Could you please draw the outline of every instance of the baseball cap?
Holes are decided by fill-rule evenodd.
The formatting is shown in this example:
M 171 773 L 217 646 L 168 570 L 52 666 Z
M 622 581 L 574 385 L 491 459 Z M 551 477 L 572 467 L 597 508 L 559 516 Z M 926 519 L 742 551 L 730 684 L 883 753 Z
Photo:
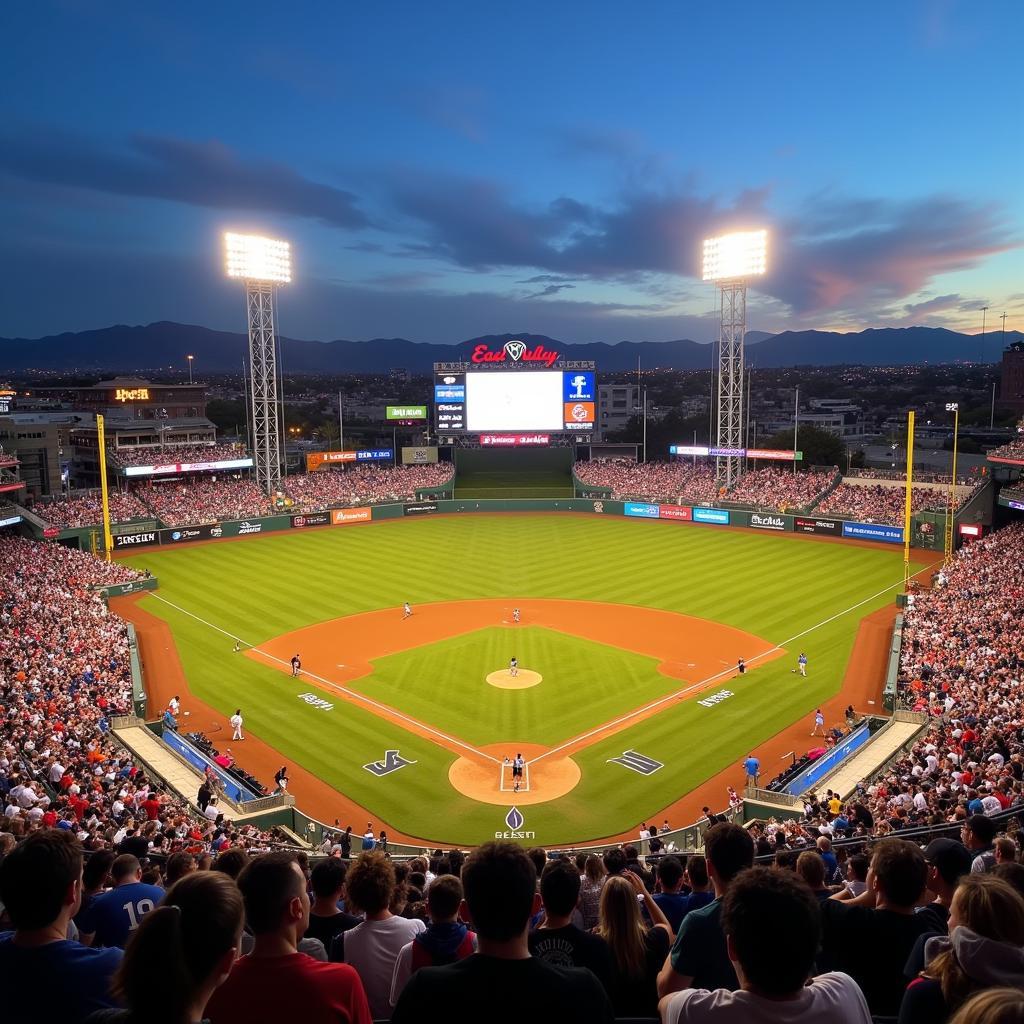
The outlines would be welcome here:
M 924 855 L 927 863 L 935 867 L 942 878 L 948 885 L 955 885 L 960 877 L 970 873 L 973 856 L 961 843 L 949 838 L 938 838 L 929 843 Z

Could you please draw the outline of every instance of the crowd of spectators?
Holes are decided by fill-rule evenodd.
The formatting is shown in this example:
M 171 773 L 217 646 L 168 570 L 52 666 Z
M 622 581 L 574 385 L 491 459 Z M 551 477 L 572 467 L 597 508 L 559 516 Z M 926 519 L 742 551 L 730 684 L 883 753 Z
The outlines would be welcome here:
M 1007 459 L 1024 460 L 1024 433 L 1019 434 L 1021 435 L 1003 445 L 988 452 L 988 456 Z
M 192 815 L 184 802 L 161 789 L 111 736 L 110 718 L 132 712 L 132 685 L 127 627 L 90 588 L 98 584 L 123 583 L 141 578 L 135 570 L 61 545 L 11 538 L 0 541 L 0 832 L 19 838 L 48 827 L 72 833 L 87 851 L 117 850 L 155 858 L 188 849 L 194 853 L 234 845 L 267 844 L 269 836 L 251 827 L 236 829 L 221 815 L 215 820 Z
M 146 502 L 167 526 L 194 526 L 222 519 L 241 519 L 273 514 L 275 506 L 251 478 L 215 474 L 208 476 L 188 476 L 157 484 L 145 485 L 142 492 Z
M 451 484 L 454 468 L 449 462 L 419 465 L 397 466 L 367 464 L 352 466 L 344 469 L 326 468 L 308 474 L 289 477 L 285 483 L 287 493 L 294 501 L 294 511 L 318 511 L 333 507 L 371 504 L 393 501 L 409 501 L 415 498 L 417 490 L 436 488 L 440 489 Z
M 872 479 L 902 481 L 906 481 L 906 471 L 887 468 L 857 468 L 850 470 L 848 476 L 861 479 Z M 927 471 L 915 468 L 913 476 L 915 482 L 922 483 L 950 484 L 951 475 Z M 958 486 L 975 486 L 979 482 L 977 477 L 957 476 L 957 482 Z
M 814 509 L 817 514 L 836 516 L 862 522 L 898 524 L 903 522 L 905 506 L 905 489 L 897 486 L 855 484 L 843 481 Z M 948 492 L 944 489 L 935 489 L 913 486 L 911 490 L 911 509 L 913 514 L 925 511 L 944 511 L 948 506 Z M 959 491 L 954 498 L 954 507 L 958 509 L 968 500 L 969 495 Z
M 611 488 L 613 499 L 670 502 L 711 502 L 719 496 L 713 463 L 699 462 L 694 465 L 685 461 L 638 463 L 631 460 L 611 459 L 598 459 L 578 462 L 574 465 L 574 474 L 584 486 Z
M 204 463 L 244 458 L 246 454 L 243 445 L 218 443 L 195 443 L 191 444 L 126 447 L 108 446 L 107 450 L 110 461 L 119 466 L 147 466 Z
M 748 470 L 726 496 L 729 501 L 747 503 L 782 512 L 792 509 L 807 509 L 831 483 L 837 474 L 837 469 L 818 471 L 794 472 L 776 467 Z
M 91 526 L 102 522 L 102 503 L 99 491 L 35 503 L 30 510 L 50 525 L 63 529 Z M 121 522 L 141 517 L 151 517 L 152 513 L 134 491 L 110 490 L 108 496 L 108 504 L 112 523 Z

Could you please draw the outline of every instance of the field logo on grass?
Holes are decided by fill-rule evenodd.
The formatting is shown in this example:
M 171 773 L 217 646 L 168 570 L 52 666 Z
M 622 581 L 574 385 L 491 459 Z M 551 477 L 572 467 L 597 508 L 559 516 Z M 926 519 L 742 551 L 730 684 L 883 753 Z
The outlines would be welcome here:
M 398 750 L 386 750 L 384 759 L 363 765 L 364 769 L 379 777 L 388 775 L 408 765 L 418 762 L 402 757 Z
M 525 822 L 524 816 L 514 805 L 505 816 L 506 831 L 495 831 L 494 838 L 498 840 L 536 839 L 536 833 L 532 831 L 523 830 Z
M 627 750 L 619 757 L 608 759 L 608 763 L 617 763 L 640 774 L 649 776 L 664 767 L 663 763 L 633 750 Z
M 334 706 L 332 703 L 326 701 L 312 693 L 303 693 L 298 695 L 298 698 L 312 707 L 322 710 L 333 710 Z
M 733 691 L 727 689 L 723 689 L 707 698 L 701 700 L 697 702 L 700 706 L 710 708 L 733 696 Z

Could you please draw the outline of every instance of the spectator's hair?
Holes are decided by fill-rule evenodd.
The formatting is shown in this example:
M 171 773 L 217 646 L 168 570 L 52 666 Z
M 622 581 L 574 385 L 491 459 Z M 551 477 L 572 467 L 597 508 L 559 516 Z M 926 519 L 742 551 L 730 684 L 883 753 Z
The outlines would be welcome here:
M 976 838 L 986 846 L 991 844 L 996 834 L 996 823 L 983 814 L 974 814 L 969 817 L 965 823 Z
M 708 885 L 709 879 L 707 868 L 707 861 L 704 855 L 692 855 L 687 859 L 686 870 L 689 876 L 690 882 L 693 886 L 702 888 Z
M 605 862 L 600 858 L 593 854 L 588 854 L 586 858 L 583 871 L 590 882 L 595 883 L 601 880 L 605 875 Z
M 603 861 L 606 872 L 609 876 L 618 875 L 625 869 L 627 863 L 625 854 L 621 849 L 613 848 L 606 851 L 603 855 Z
M 353 863 L 346 876 L 346 889 L 349 901 L 365 914 L 375 914 L 388 909 L 396 886 L 395 873 L 390 860 L 380 851 L 366 851 Z
M 921 850 L 915 843 L 895 838 L 888 838 L 880 841 L 873 849 L 871 868 L 878 883 L 888 901 L 900 907 L 913 907 L 926 887 L 928 867 Z
M 663 858 L 657 864 L 657 876 L 663 887 L 675 888 L 682 879 L 684 871 L 683 865 L 677 857 L 669 855 Z
M 433 922 L 448 920 L 454 918 L 458 912 L 463 896 L 463 889 L 462 884 L 456 876 L 448 874 L 438 877 L 431 883 L 427 896 L 427 906 L 430 917 Z
M 818 853 L 808 850 L 800 853 L 797 858 L 795 867 L 797 876 L 812 890 L 819 890 L 824 888 L 826 871 L 824 861 Z
M 545 910 L 552 915 L 560 917 L 569 915 L 577 904 L 581 885 L 581 880 L 578 872 L 573 864 L 567 861 L 558 860 L 547 863 L 541 875 L 540 890 Z
M 196 869 L 196 861 L 192 852 L 180 851 L 169 856 L 166 863 L 166 869 L 165 880 L 168 888 L 185 876 Z
M 93 889 L 101 888 L 109 876 L 111 866 L 116 856 L 112 850 L 101 850 L 93 853 L 85 862 L 83 870 L 83 890 L 87 891 Z
M 241 873 L 250 861 L 249 855 L 244 849 L 237 847 L 232 847 L 220 853 L 213 865 L 213 870 L 221 872 L 236 880 L 240 877 Z
M 53 923 L 61 913 L 69 887 L 81 878 L 83 857 L 80 842 L 67 830 L 49 829 L 31 834 L 8 854 L 0 865 L 0 898 L 16 930 L 35 930 Z
M 317 899 L 327 899 L 337 893 L 344 884 L 346 879 L 347 865 L 339 858 L 329 858 L 316 864 L 312 871 L 310 881 L 313 893 Z
M 608 943 L 618 970 L 623 977 L 635 979 L 643 977 L 646 960 L 646 927 L 641 916 L 635 891 L 630 883 L 622 876 L 610 876 L 602 888 L 599 906 L 599 924 L 595 932 Z
M 741 871 L 752 866 L 754 857 L 754 843 L 748 831 L 733 823 L 719 823 L 709 827 L 705 833 L 704 840 L 706 856 L 721 882 L 726 885 Z
M 585 871 L 586 863 L 588 859 L 589 855 L 584 852 L 579 852 L 575 855 L 574 862 L 578 871 L 582 875 Z
M 1016 862 L 1018 852 L 1016 844 L 1013 839 L 1008 836 L 1000 836 L 994 840 L 994 847 L 1000 856 L 1004 858 L 1003 863 Z
M 954 894 L 952 908 L 961 924 L 980 937 L 1019 948 L 1024 945 L 1024 899 L 1008 882 L 989 874 L 970 874 L 962 878 Z M 923 972 L 923 976 L 939 981 L 945 1002 L 950 1012 L 957 1010 L 972 992 L 982 987 L 982 983 L 971 978 L 952 949 L 936 956 Z
M 414 870 L 409 872 L 406 880 L 408 885 L 421 891 L 426 887 L 426 877 L 424 873 L 420 871 Z
M 789 872 L 763 867 L 754 867 L 737 874 L 722 902 L 721 923 L 744 974 L 753 986 L 770 996 L 782 996 L 798 992 L 805 984 L 812 971 L 820 940 L 821 916 L 817 901 L 806 885 Z
M 281 925 L 284 914 L 291 901 L 302 894 L 305 888 L 304 880 L 293 853 L 280 851 L 261 855 L 251 860 L 242 871 L 238 878 L 237 884 L 244 900 L 246 921 L 253 934 L 258 936 L 276 931 Z
M 516 844 L 492 841 L 485 844 L 471 854 L 464 865 L 462 876 L 466 899 L 475 931 L 483 938 L 498 941 L 506 941 L 523 934 L 531 915 L 536 888 L 536 873 L 533 863 L 524 851 Z
M 226 954 L 239 945 L 244 918 L 242 895 L 233 880 L 217 872 L 192 872 L 169 888 L 160 906 L 146 915 L 128 941 L 123 959 L 113 979 L 113 992 L 128 1008 L 132 1017 L 159 1024 L 175 1024 L 185 1019 L 197 993 Z
M 986 989 L 971 996 L 949 1020 L 949 1024 L 1024 1024 L 1024 993 L 1017 988 L 1000 987 Z
M 867 875 L 870 865 L 870 860 L 865 854 L 852 854 L 847 859 L 847 863 L 853 874 L 855 879 L 861 882 L 866 882 Z
M 123 854 L 116 857 L 111 866 L 110 871 L 110 878 L 116 886 L 125 879 L 141 871 L 141 864 L 139 860 L 136 856 L 129 854 Z
M 527 855 L 533 864 L 538 877 L 541 875 L 547 862 L 547 855 L 545 850 L 539 847 L 535 847 L 527 850 Z
M 454 850 L 449 853 L 449 858 L 451 874 L 457 877 L 461 876 L 462 868 L 465 862 L 465 855 L 463 851 L 459 850 Z
M 991 875 L 1002 879 L 1008 883 L 1020 894 L 1024 897 L 1024 864 L 1017 862 L 1004 862 L 994 866 Z

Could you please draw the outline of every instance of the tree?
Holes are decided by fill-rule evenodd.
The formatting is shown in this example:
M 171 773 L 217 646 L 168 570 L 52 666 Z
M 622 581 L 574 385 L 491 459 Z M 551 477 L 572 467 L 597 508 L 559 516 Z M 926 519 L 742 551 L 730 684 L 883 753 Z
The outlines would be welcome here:
M 803 453 L 802 467 L 817 466 L 841 466 L 845 464 L 846 454 L 846 447 L 840 438 L 818 427 L 808 425 L 800 427 L 798 437 L 799 448 Z M 760 443 L 759 447 L 774 450 L 793 450 L 793 431 L 785 430 L 772 435 Z

